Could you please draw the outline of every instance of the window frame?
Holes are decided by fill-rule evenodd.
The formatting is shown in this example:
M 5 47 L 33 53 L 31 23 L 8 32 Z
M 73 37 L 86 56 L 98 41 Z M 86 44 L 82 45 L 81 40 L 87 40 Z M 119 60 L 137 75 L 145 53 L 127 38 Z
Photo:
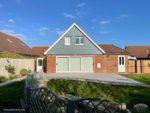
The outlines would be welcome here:
M 82 36 L 76 36 L 75 41 L 75 45 L 84 45 L 84 37 Z M 79 44 L 76 43 L 77 41 L 78 38 Z M 83 43 L 81 43 L 82 41 L 83 39 Z
M 71 45 L 71 37 L 67 36 L 66 35 L 64 42 L 65 47 L 66 46 L 70 46 Z M 67 41 L 68 41 L 67 39 L 70 39 L 69 41 L 69 45 Z

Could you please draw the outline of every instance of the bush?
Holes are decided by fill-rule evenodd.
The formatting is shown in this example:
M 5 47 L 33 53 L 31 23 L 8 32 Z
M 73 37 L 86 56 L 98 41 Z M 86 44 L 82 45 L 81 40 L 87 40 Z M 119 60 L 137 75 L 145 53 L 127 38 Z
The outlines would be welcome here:
M 29 73 L 27 69 L 21 69 L 20 71 L 20 75 L 23 76 L 27 75 Z
M 11 65 L 7 65 L 9 66 L 5 66 L 5 69 L 9 72 L 7 73 L 14 74 L 15 72 L 15 67 Z
M 0 76 L 0 83 L 7 81 L 7 78 L 3 76 Z
M 21 75 L 9 75 L 9 79 L 11 80 L 17 78 L 21 77 L 19 76 Z

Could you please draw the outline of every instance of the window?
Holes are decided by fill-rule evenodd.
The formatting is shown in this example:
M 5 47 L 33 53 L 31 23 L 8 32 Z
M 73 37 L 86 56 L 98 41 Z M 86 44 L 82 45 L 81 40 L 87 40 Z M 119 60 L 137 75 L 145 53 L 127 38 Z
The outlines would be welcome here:
M 76 41 L 75 44 L 78 45 L 84 45 L 84 38 L 82 37 L 76 37 Z
M 38 66 L 42 66 L 43 65 L 43 61 L 44 60 L 40 59 L 38 61 Z
M 7 38 L 6 39 L 9 43 L 13 43 L 13 41 L 11 39 Z
M 71 45 L 71 42 L 70 37 L 65 37 L 65 45 Z

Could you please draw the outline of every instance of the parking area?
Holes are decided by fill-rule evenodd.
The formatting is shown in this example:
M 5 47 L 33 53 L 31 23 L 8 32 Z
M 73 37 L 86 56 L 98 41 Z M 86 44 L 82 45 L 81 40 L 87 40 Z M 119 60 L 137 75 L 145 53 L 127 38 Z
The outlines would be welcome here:
M 130 85 L 143 85 L 143 83 L 137 81 L 123 76 L 117 74 L 111 73 L 98 73 L 100 74 L 94 73 L 55 73 L 51 74 L 45 73 L 44 76 L 44 78 L 48 79 L 46 80 L 55 79 L 61 79 L 59 78 L 68 79 L 77 80 L 81 80 L 85 81 L 83 80 L 97 82 L 112 84 L 125 85 L 125 84 Z

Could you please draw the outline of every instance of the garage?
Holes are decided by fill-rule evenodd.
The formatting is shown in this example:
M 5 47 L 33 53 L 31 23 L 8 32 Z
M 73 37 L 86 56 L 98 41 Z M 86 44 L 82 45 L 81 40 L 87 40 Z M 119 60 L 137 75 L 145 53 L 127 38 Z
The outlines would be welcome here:
M 62 57 L 64 56 L 60 56 L 56 58 L 57 65 L 56 66 L 56 72 L 60 73 L 64 73 L 67 72 L 65 73 L 71 72 L 69 73 L 73 72 L 71 73 L 75 72 L 79 73 L 80 72 L 93 72 L 93 57 L 89 56 L 71 56 L 65 57 L 67 56 Z

